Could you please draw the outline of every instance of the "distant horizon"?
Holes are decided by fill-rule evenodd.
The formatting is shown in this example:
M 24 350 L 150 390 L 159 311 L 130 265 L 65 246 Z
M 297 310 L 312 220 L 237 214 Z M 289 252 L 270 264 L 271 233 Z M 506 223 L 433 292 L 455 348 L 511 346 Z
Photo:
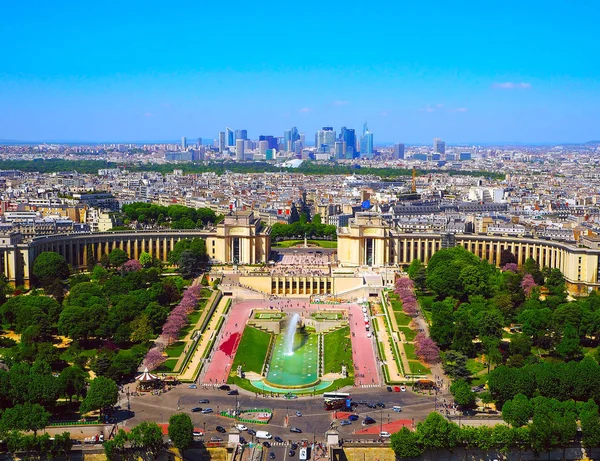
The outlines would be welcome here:
M 90 146 L 109 144 L 130 144 L 137 145 L 160 144 L 181 144 L 181 139 L 175 140 L 148 140 L 144 141 L 118 140 L 94 141 L 62 140 L 42 140 L 36 141 L 22 140 L 0 139 L 0 145 L 27 145 L 56 144 Z M 461 147 L 480 146 L 484 147 L 505 146 L 524 146 L 533 147 L 537 146 L 541 147 L 571 145 L 600 144 L 600 140 L 589 140 L 581 142 L 572 141 L 554 142 L 550 141 L 532 142 L 508 141 L 494 142 L 475 142 L 471 141 L 467 142 L 452 142 L 445 140 L 446 147 Z M 428 142 L 409 142 L 399 141 L 375 143 L 375 148 L 380 148 L 393 147 L 394 144 L 401 143 L 408 147 L 419 147 L 432 146 L 432 140 Z M 203 146 L 213 146 L 215 139 L 201 137 Z M 192 138 L 187 138 L 188 142 L 188 147 L 193 147 L 196 143 L 197 137 Z M 314 147 L 314 142 L 312 143 L 307 143 L 306 147 Z M 203 141 L 210 139 L 213 141 L 208 143 Z M 258 141 L 255 139 L 248 139 L 252 141 Z

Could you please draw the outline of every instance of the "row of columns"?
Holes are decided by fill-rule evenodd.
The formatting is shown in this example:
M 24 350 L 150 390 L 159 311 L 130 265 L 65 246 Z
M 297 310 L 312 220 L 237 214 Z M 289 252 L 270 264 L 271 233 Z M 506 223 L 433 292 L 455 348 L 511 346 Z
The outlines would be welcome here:
M 295 294 L 303 295 L 324 294 L 331 292 L 332 284 L 332 277 L 305 277 L 283 276 L 273 276 L 271 280 L 272 286 L 272 294 L 278 295 Z M 296 282 L 296 289 L 293 288 L 293 282 Z M 285 288 L 287 283 L 289 283 L 289 288 Z

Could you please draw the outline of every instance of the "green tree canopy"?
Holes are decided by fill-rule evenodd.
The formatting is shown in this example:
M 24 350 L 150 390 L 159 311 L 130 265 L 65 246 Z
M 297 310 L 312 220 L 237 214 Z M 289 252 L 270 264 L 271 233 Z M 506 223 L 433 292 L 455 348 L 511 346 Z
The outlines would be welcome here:
M 193 441 L 193 424 L 188 414 L 179 413 L 171 416 L 169 420 L 168 433 L 169 437 L 173 443 L 173 445 L 183 453 L 183 451 L 190 447 Z
M 33 273 L 38 280 L 45 286 L 49 286 L 55 279 L 64 279 L 68 278 L 70 272 L 67 262 L 63 256 L 55 252 L 42 252 L 35 260 L 33 266 Z
M 115 405 L 118 399 L 118 388 L 116 383 L 111 379 L 99 376 L 92 380 L 86 395 L 80 406 L 80 412 L 83 414 L 96 410 L 100 410 L 101 414 L 105 409 Z

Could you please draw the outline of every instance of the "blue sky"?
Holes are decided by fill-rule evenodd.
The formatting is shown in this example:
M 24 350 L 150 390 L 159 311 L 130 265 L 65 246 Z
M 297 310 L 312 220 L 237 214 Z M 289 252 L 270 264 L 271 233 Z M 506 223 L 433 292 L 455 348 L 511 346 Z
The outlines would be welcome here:
M 0 139 L 27 140 L 120 141 L 177 140 L 180 136 L 214 138 L 226 127 L 247 129 L 252 139 L 261 134 L 283 135 L 283 130 L 295 125 L 311 139 L 321 126 L 361 128 L 366 119 L 377 144 L 386 142 L 429 143 L 434 136 L 453 142 L 582 142 L 600 138 L 600 39 L 596 28 L 600 2 L 592 0 L 460 1 L 302 1 L 206 2 L 110 1 L 95 2 L 30 0 L 0 2 Z

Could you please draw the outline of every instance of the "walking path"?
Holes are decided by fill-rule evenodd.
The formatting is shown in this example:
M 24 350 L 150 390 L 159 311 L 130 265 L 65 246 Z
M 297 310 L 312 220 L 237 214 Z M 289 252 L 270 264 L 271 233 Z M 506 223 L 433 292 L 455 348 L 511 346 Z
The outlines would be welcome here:
M 210 307 L 219 293 L 217 291 L 213 291 L 206 304 L 201 315 L 196 323 L 189 331 L 183 339 L 179 340 L 185 342 L 186 344 L 183 351 L 180 355 L 178 360 L 173 370 L 180 370 L 182 365 L 185 360 L 189 348 L 193 346 L 192 334 L 193 336 L 196 331 L 200 329 L 210 311 Z
M 385 356 L 380 359 L 384 360 L 386 366 L 387 366 L 389 378 L 392 380 L 401 380 L 405 378 L 399 369 L 395 359 L 392 347 L 390 344 L 390 340 L 385 323 L 385 317 L 381 316 L 378 316 L 374 319 L 377 323 L 378 327 L 377 338 L 383 346 L 381 348 Z M 401 356 L 403 365 L 406 369 L 410 370 L 405 354 Z M 403 350 L 402 344 L 399 348 Z
M 185 381 L 191 381 L 196 379 L 196 371 L 203 358 L 205 352 L 211 341 L 212 337 L 216 334 L 215 330 L 217 327 L 219 320 L 223 315 L 229 298 L 222 297 L 214 312 L 208 325 L 197 344 L 196 348 L 192 356 L 185 369 L 179 374 L 178 379 Z

